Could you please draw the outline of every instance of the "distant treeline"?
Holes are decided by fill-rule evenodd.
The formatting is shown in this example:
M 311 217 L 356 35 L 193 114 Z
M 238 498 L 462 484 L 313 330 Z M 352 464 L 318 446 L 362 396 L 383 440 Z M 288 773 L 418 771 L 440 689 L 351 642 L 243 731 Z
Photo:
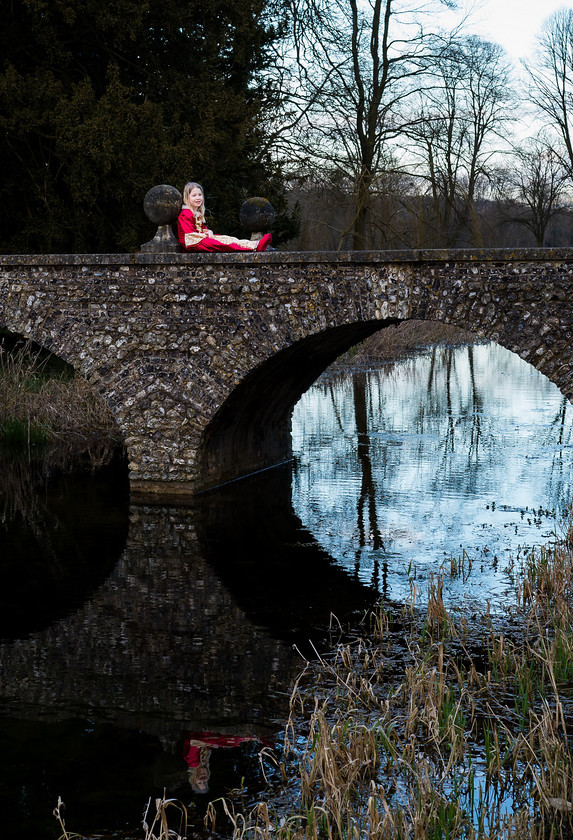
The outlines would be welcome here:
M 524 248 L 542 245 L 546 247 L 571 247 L 573 243 L 573 204 L 565 204 L 548 220 L 542 242 L 537 241 L 534 233 L 523 221 L 530 218 L 529 207 L 513 199 L 483 199 L 475 202 L 475 211 L 468 224 L 445 231 L 440 218 L 435 212 L 431 198 L 424 195 L 390 193 L 374 198 L 372 209 L 370 248 L 388 250 L 434 248 Z M 344 250 L 353 248 L 352 220 L 354 211 L 352 196 L 335 189 L 311 182 L 289 190 L 288 198 L 301 220 L 300 235 L 285 246 L 288 250 Z

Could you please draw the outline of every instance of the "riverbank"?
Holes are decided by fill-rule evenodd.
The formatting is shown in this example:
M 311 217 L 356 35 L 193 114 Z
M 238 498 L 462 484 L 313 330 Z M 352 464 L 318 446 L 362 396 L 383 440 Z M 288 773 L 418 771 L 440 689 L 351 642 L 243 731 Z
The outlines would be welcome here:
M 461 615 L 445 608 L 441 594 L 445 578 L 480 574 L 463 560 L 445 563 L 431 582 L 426 602 L 421 604 L 414 572 L 411 579 L 411 598 L 399 608 L 382 603 L 355 626 L 333 629 L 332 646 L 306 662 L 294 685 L 283 740 L 274 751 L 266 747 L 259 754 L 268 788 L 254 799 L 246 784 L 208 805 L 204 827 L 194 819 L 192 807 L 164 796 L 147 805 L 143 836 L 148 840 L 197 837 L 240 840 L 372 840 L 569 840 L 573 830 L 573 761 L 570 741 L 573 719 L 573 557 L 571 530 L 554 546 L 529 555 L 507 575 L 513 586 L 513 601 L 504 616 L 493 620 L 491 612 Z M 131 840 L 140 834 L 116 832 L 113 836 Z M 62 826 L 62 838 L 75 837 Z
M 11 349 L 0 348 L 0 447 L 6 448 L 34 450 L 40 454 L 42 448 L 52 452 L 51 460 L 56 464 L 81 456 L 90 451 L 112 449 L 121 443 L 121 436 L 109 407 L 92 386 L 70 367 L 55 357 L 27 343 L 23 343 Z
M 351 369 L 362 370 L 410 358 L 438 349 L 450 349 L 484 343 L 479 337 L 465 330 L 446 324 L 413 320 L 407 320 L 381 329 L 364 341 L 356 345 L 337 359 L 322 373 L 321 380 L 327 380 Z
M 456 347 L 480 342 L 479 338 L 470 332 L 453 326 L 439 323 L 413 320 L 409 320 L 382 329 L 351 350 L 348 357 L 355 362 L 361 360 L 395 361 L 412 355 L 418 352 L 427 350 L 430 346 Z
M 273 782 L 265 799 L 253 805 L 237 796 L 210 805 L 208 824 L 215 833 L 230 819 L 233 838 L 373 838 L 381 840 L 509 840 L 571 837 L 573 826 L 573 763 L 569 740 L 573 716 L 572 696 L 573 674 L 573 559 L 569 537 L 553 548 L 529 556 L 514 574 L 514 601 L 504 620 L 493 621 L 490 614 L 457 616 L 445 609 L 441 595 L 444 576 L 472 574 L 472 570 L 452 563 L 433 579 L 425 605 L 418 604 L 415 580 L 411 580 L 412 597 L 397 614 L 383 605 L 343 640 L 334 643 L 331 651 L 306 664 L 293 690 L 283 752 L 274 762 L 269 754 L 262 756 Z
M 260 776 L 247 774 L 238 786 L 211 787 L 208 828 L 202 827 L 202 812 L 209 795 L 192 797 L 176 786 L 170 792 L 184 801 L 178 809 L 168 800 L 159 800 L 160 821 L 146 835 L 162 837 L 162 813 L 178 836 L 312 838 L 381 838 L 385 840 L 508 840 L 570 836 L 573 801 L 567 740 L 571 719 L 571 566 L 570 541 L 561 525 L 562 509 L 541 479 L 540 467 L 549 461 L 544 452 L 524 449 L 527 436 L 516 422 L 527 414 L 525 397 L 513 368 L 489 357 L 489 346 L 441 350 L 400 366 L 385 365 L 382 378 L 361 389 L 363 369 L 349 379 L 346 403 L 327 382 L 322 395 L 333 403 L 332 434 L 322 444 L 310 419 L 318 416 L 322 432 L 328 432 L 327 407 L 314 396 L 309 407 L 308 435 L 318 449 L 300 449 L 314 465 L 323 447 L 329 461 L 358 463 L 357 494 L 321 527 L 309 527 L 314 539 L 353 576 L 383 593 L 379 609 L 349 627 L 334 628 L 330 646 L 316 641 L 321 650 L 305 664 L 292 693 L 291 714 L 279 744 L 260 753 L 268 787 L 262 791 Z M 548 414 L 530 438 L 556 442 L 555 464 L 569 473 L 570 425 L 561 416 L 561 399 L 553 404 L 536 380 L 532 417 Z M 441 486 L 431 453 L 440 452 L 461 456 L 458 470 L 446 466 L 442 474 L 460 476 L 465 485 L 480 460 L 500 468 L 474 508 L 449 485 Z M 412 500 L 412 523 L 428 523 L 426 512 L 438 510 L 441 530 L 429 530 L 427 563 L 417 543 L 397 565 L 396 549 L 403 533 L 410 542 L 414 526 L 400 530 L 383 504 L 396 490 L 402 493 L 397 505 L 403 527 L 407 500 Z M 430 480 L 419 494 L 398 469 L 391 471 L 391 453 L 405 450 L 415 428 L 415 448 Z M 389 401 L 393 383 L 402 386 L 412 380 L 403 403 L 410 412 L 395 428 L 380 414 L 373 423 L 364 410 Z M 221 521 L 231 537 L 222 550 L 238 571 L 241 543 L 249 556 L 256 554 L 250 535 L 244 540 L 226 516 Z M 347 488 L 353 483 L 317 469 L 308 482 L 316 490 L 322 480 L 330 506 L 336 480 Z M 488 394 L 497 406 L 508 395 L 510 421 L 507 436 L 497 414 L 488 420 Z M 513 488 L 523 490 L 526 477 L 521 455 L 532 465 L 536 495 L 515 500 Z M 280 598 L 259 576 L 250 588 L 275 607 Z M 277 525 L 274 509 L 251 505 L 257 512 L 248 531 L 261 529 L 256 519 Z M 308 579 L 290 564 L 278 577 L 312 589 Z M 264 545 L 264 565 L 275 565 L 277 548 L 270 539 Z M 425 405 L 436 411 L 442 396 L 446 411 L 424 420 Z M 417 360 L 432 367 L 432 376 L 419 377 Z M 454 386 L 457 380 L 470 384 L 459 401 Z M 304 508 L 294 507 L 305 527 L 312 523 Z M 435 369 L 441 356 L 446 356 L 445 380 Z M 450 525 L 455 543 L 444 543 L 442 531 Z M 519 446 L 505 461 L 507 438 Z M 482 536 L 462 531 L 466 519 Z M 497 519 L 503 535 L 496 541 L 492 528 Z M 446 516 L 459 509 L 465 518 L 451 521 Z M 185 829 L 178 820 L 187 813 L 192 828 Z M 416 402 L 416 383 L 422 381 L 425 391 Z M 360 422 L 369 434 L 356 443 Z M 420 449 L 422 434 L 429 434 L 429 448 Z M 557 499 L 571 499 L 568 483 Z M 540 510 L 540 502 L 553 506 L 553 512 Z M 436 500 L 429 494 L 432 483 L 438 488 Z M 266 491 L 276 508 L 278 494 Z M 114 836 L 135 838 L 135 830 Z M 467 455 L 462 432 L 467 424 Z M 301 479 L 302 461 L 294 478 Z
M 554 746 L 567 738 L 570 639 L 560 628 L 570 626 L 567 540 L 535 553 L 497 554 L 489 533 L 485 535 L 483 552 L 464 539 L 470 553 L 453 558 L 441 551 L 430 567 L 409 558 L 402 566 L 403 593 L 391 584 L 386 590 L 395 602 L 383 601 L 378 610 L 353 626 L 332 634 L 332 645 L 308 662 L 296 683 L 284 738 L 275 751 L 264 750 L 261 756 L 269 786 L 262 794 L 250 777 L 211 806 L 208 835 L 215 837 L 350 838 L 466 839 L 569 836 L 569 766 Z M 383 481 L 367 468 L 389 463 L 389 451 L 405 448 L 409 436 L 382 424 L 363 424 L 371 436 L 357 448 L 355 434 L 375 391 L 357 390 L 351 382 L 346 425 L 341 411 L 333 419 L 335 441 L 346 433 L 349 444 L 342 452 L 347 462 L 359 453 L 362 475 L 360 503 L 369 511 L 367 529 L 356 505 L 350 507 L 358 528 L 352 533 L 340 514 L 327 532 L 345 532 L 347 546 L 361 545 L 350 572 L 358 577 L 368 544 L 382 537 L 390 555 L 400 534 L 389 527 L 391 519 L 362 500 L 387 497 L 396 488 L 414 495 L 398 473 Z M 437 449 L 442 438 L 460 453 L 460 417 L 474 418 L 472 441 L 479 440 L 481 456 L 488 431 L 478 379 L 463 412 L 440 379 L 433 379 L 435 394 L 449 394 L 448 435 L 434 437 L 431 448 Z M 163 813 L 179 836 L 203 836 L 199 813 L 206 795 L 178 807 L 168 801 L 159 801 L 160 820 L 147 830 L 147 837 L 165 837 Z M 466 599 L 462 610 L 446 594 L 455 581 L 464 595 L 473 585 L 493 607 L 480 613 L 474 599 Z M 516 533 L 521 520 L 542 514 L 524 506 L 508 507 L 507 524 Z M 487 588 L 483 576 L 490 568 L 503 573 L 507 593 Z M 226 521 L 232 565 L 236 570 L 240 535 Z M 259 577 L 251 587 L 274 607 L 277 596 Z M 363 575 L 366 584 L 384 583 L 384 568 L 372 563 L 373 575 Z M 312 590 L 307 577 L 295 574 L 292 564 L 280 577 L 282 587 L 290 576 Z M 494 482 L 495 494 L 483 498 L 486 511 L 505 501 Z M 467 507 L 442 491 L 445 509 Z M 194 824 L 190 831 L 179 826 L 186 807 Z M 274 565 L 277 550 L 265 545 L 265 564 Z M 558 763 L 545 786 L 546 769 L 555 753 Z M 437 473 L 426 453 L 421 460 L 434 480 Z M 257 505 L 258 516 L 277 526 L 272 508 L 265 517 Z M 486 364 L 488 392 L 493 385 L 492 364 Z M 422 504 L 414 504 L 414 520 L 422 522 Z M 420 381 L 412 359 L 406 360 L 414 381 Z M 391 383 L 383 381 L 379 391 L 387 400 Z M 472 462 L 464 461 L 458 473 L 466 478 Z M 451 364 L 446 383 L 452 385 L 457 365 Z M 138 837 L 133 828 L 131 833 L 112 832 L 115 837 Z M 565 598 L 565 607 L 553 607 L 557 596 Z M 504 437 L 495 425 L 491 441 Z M 523 438 L 511 424 L 511 438 Z M 562 561 L 555 560 L 553 549 L 560 548 Z M 445 350 L 434 355 L 450 357 L 455 351 Z M 312 410 L 325 423 L 326 412 Z M 328 593 L 328 586 L 320 580 L 316 585 Z M 81 819 L 75 815 L 72 827 L 80 827 Z M 539 466 L 535 467 L 535 483 L 539 486 Z M 253 554 L 251 537 L 247 538 L 248 553 Z M 327 476 L 324 484 L 330 489 L 334 482 Z M 405 383 L 402 370 L 395 380 Z M 375 448 L 380 439 L 387 449 Z

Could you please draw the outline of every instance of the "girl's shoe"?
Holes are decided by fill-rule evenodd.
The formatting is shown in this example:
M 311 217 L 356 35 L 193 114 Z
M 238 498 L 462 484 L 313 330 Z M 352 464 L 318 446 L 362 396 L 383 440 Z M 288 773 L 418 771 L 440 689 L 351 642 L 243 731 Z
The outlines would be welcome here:
M 271 244 L 272 240 L 272 235 L 269 233 L 263 236 L 259 241 L 256 248 L 256 251 L 260 252 L 265 250 Z

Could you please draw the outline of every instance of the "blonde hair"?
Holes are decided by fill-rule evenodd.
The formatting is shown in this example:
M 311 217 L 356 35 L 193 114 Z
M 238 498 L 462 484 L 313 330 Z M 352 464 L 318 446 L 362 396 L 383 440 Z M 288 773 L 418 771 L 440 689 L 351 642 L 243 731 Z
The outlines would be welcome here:
M 202 747 L 199 752 L 199 764 L 194 767 L 189 767 L 188 772 L 188 780 L 193 791 L 197 793 L 207 793 L 209 789 L 209 782 L 211 773 L 210 768 L 210 758 L 212 750 L 207 747 Z
M 191 193 L 193 189 L 199 189 L 202 193 L 204 198 L 204 191 L 201 185 L 196 182 L 189 182 L 184 186 L 183 198 L 184 204 L 191 209 L 189 202 L 190 193 Z M 192 211 L 196 217 L 200 222 L 205 223 L 205 204 L 204 199 L 197 211 L 193 210 Z

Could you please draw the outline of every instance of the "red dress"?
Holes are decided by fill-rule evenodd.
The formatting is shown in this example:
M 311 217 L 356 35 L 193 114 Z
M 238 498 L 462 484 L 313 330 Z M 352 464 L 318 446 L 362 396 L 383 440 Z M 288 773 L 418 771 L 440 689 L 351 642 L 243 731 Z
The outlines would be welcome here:
M 216 236 L 207 228 L 205 224 L 198 220 L 190 209 L 184 206 L 178 218 L 178 239 L 183 248 L 188 251 L 199 252 L 203 251 L 212 252 L 250 251 L 257 250 L 258 242 L 253 240 L 241 240 L 228 236 Z
M 212 748 L 227 747 L 235 747 L 243 743 L 250 741 L 255 741 L 264 744 L 268 746 L 272 746 L 271 742 L 256 736 L 245 736 L 233 735 L 210 732 L 191 732 L 185 737 L 183 750 L 184 759 L 190 769 L 199 766 L 205 758 L 202 754 L 206 749 L 208 754 Z

